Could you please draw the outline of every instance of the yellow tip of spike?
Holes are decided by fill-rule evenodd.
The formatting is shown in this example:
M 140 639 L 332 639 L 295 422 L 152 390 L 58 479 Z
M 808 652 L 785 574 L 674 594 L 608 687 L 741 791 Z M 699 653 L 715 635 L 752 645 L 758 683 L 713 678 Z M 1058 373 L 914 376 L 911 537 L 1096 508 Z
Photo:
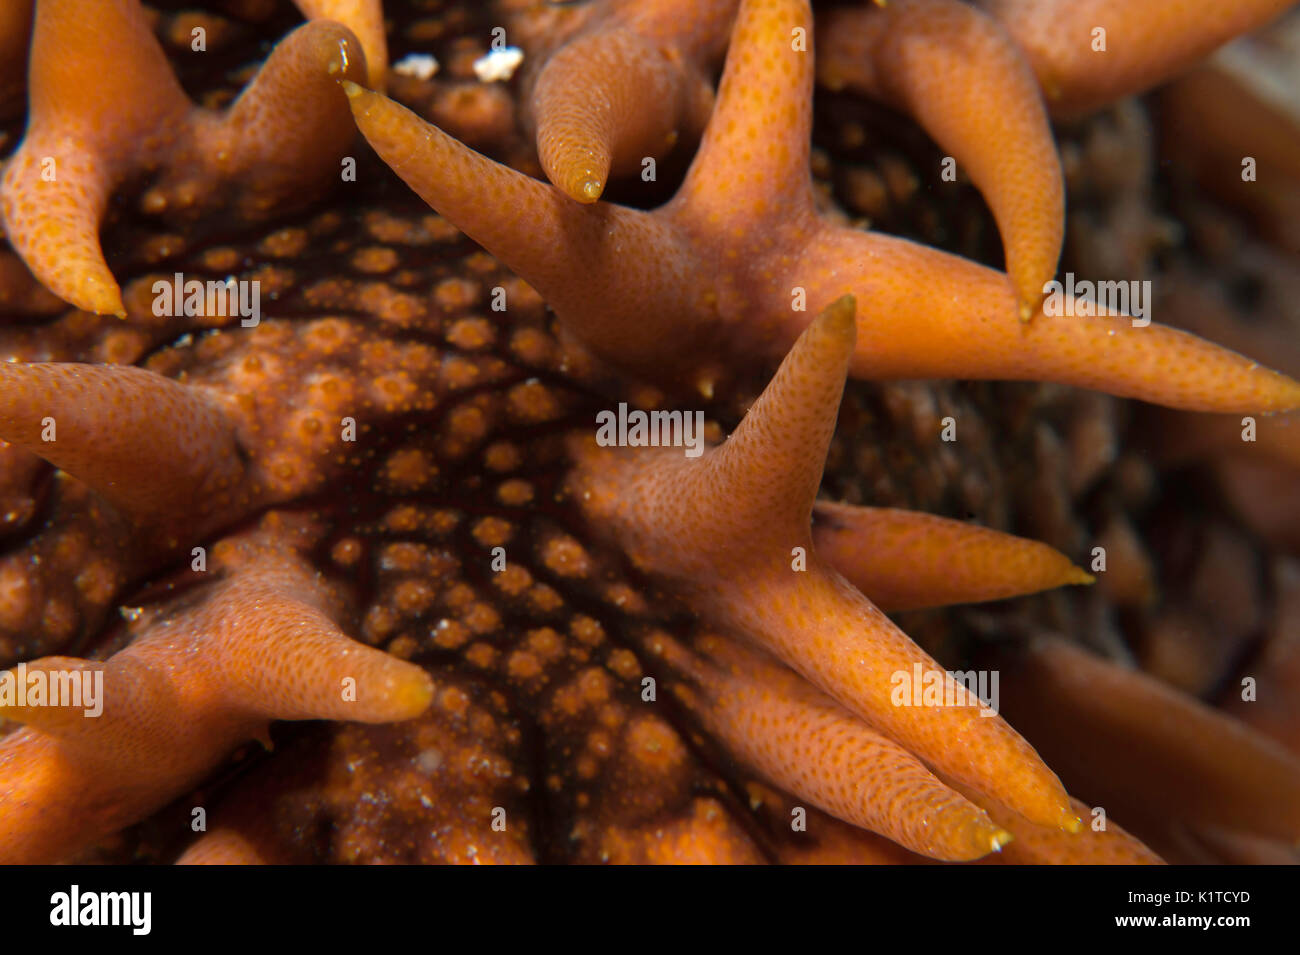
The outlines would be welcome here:
M 1079 567 L 1072 565 L 1067 573 L 1065 582 L 1068 584 L 1089 585 L 1096 583 L 1096 577 Z
M 1028 302 L 1022 301 L 1019 306 L 1019 320 L 1023 323 L 1029 323 L 1033 317 L 1036 310 L 1035 307 Z
M 364 88 L 350 80 L 344 79 L 339 81 L 342 88 L 346 95 L 351 99 L 355 99 L 365 92 Z
M 1300 407 L 1300 382 L 1280 373 L 1274 372 L 1278 384 L 1277 397 L 1268 407 L 1264 414 L 1270 414 L 1293 411 Z
M 840 329 L 854 324 L 856 309 L 856 297 L 851 294 L 846 294 L 837 299 L 825 308 L 821 314 L 822 319 Z
M 95 281 L 90 287 L 86 294 L 77 298 L 72 304 L 91 312 L 102 315 L 112 315 L 120 319 L 126 318 L 128 314 L 123 301 L 120 289 L 115 283 L 103 283 Z
M 1013 834 L 1003 829 L 997 829 L 991 836 L 991 840 L 992 851 L 996 852 L 1000 852 L 1002 848 L 1014 840 Z
M 395 708 L 406 715 L 402 718 L 410 719 L 419 716 L 431 705 L 435 690 L 434 682 L 428 674 L 414 665 L 410 665 L 415 672 L 400 681 L 394 689 L 390 697 L 391 702 Z
M 599 179 L 589 178 L 580 183 L 580 200 L 588 202 L 594 202 L 599 199 L 603 192 L 603 184 Z
M 851 354 L 856 342 L 855 298 L 852 294 L 842 296 L 824 308 L 804 331 L 799 341 L 817 339 L 829 344 L 833 343 L 830 351 L 825 353 L 829 361 L 831 355 L 843 354 L 845 358 Z
M 1061 826 L 1063 830 L 1072 834 L 1077 834 L 1083 830 L 1083 822 L 1078 816 L 1074 815 L 1068 810 L 1064 810 L 1065 818 Z

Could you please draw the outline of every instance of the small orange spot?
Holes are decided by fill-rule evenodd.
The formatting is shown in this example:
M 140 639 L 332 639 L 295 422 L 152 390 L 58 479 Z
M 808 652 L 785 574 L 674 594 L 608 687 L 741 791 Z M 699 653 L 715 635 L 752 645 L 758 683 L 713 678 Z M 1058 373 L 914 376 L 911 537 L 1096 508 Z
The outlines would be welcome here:
M 506 544 L 512 537 L 514 528 L 510 522 L 497 517 L 485 517 L 476 522 L 472 530 L 472 534 L 477 542 L 484 547 L 497 547 Z
M 592 562 L 586 551 L 577 540 L 567 535 L 557 535 L 548 539 L 542 546 L 542 559 L 548 569 L 561 576 L 581 578 L 588 576 L 592 569 Z

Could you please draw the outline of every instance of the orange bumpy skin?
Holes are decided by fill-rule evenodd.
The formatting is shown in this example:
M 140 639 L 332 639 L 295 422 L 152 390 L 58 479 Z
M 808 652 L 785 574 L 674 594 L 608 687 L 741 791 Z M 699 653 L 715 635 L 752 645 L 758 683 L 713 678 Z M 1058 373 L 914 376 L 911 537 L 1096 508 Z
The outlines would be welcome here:
M 160 177 L 141 201 L 146 212 L 187 215 L 233 199 L 236 215 L 256 220 L 278 205 L 316 196 L 337 179 L 340 159 L 353 135 L 333 75 L 362 79 L 366 74 L 361 44 L 347 27 L 323 20 L 306 24 L 281 42 L 241 97 L 222 114 L 193 106 L 180 88 L 137 0 L 108 0 L 87 6 L 74 0 L 52 0 L 39 4 L 32 36 L 29 123 L 19 150 L 8 160 L 0 188 L 0 208 L 9 241 L 43 285 L 77 307 L 102 314 L 126 315 L 120 290 L 100 250 L 98 232 L 114 190 L 126 180 L 152 173 Z M 287 139 L 277 131 L 294 129 Z
M 272 513 L 263 520 L 263 532 L 225 540 L 212 549 L 213 569 L 230 576 L 214 585 L 203 601 L 146 619 L 131 645 L 102 663 L 53 656 L 32 662 L 30 668 L 91 674 L 100 681 L 99 713 L 69 706 L 0 706 L 0 715 L 29 724 L 0 743 L 0 863 L 54 862 L 137 820 L 188 789 L 242 741 L 265 737 L 270 719 L 328 719 L 383 722 L 419 716 L 433 698 L 433 682 L 422 669 L 348 639 L 335 625 L 336 601 L 305 562 L 284 545 L 284 524 Z M 310 544 L 310 527 L 293 534 Z
M 645 159 L 661 160 L 680 139 L 694 139 L 704 127 L 713 103 L 711 72 L 723 52 L 738 0 L 674 0 L 649 4 L 629 0 L 592 3 L 576 14 L 581 21 L 555 50 L 541 51 L 540 63 L 530 71 L 526 118 L 535 128 L 539 156 L 545 174 L 560 190 L 581 203 L 598 200 L 610 179 L 643 172 Z
M 347 469 L 350 445 L 341 440 L 345 416 L 362 429 L 391 415 L 430 411 L 464 384 L 446 373 L 436 350 L 418 342 L 358 347 L 362 331 L 350 322 L 329 318 L 303 324 L 267 319 L 255 329 L 212 329 L 194 353 L 169 356 L 180 361 L 169 373 L 184 375 L 185 383 L 142 368 L 62 362 L 0 363 L 0 439 L 66 470 L 56 485 L 60 515 L 29 542 L 0 557 L 0 578 L 12 581 L 0 603 L 0 657 L 6 664 L 19 655 L 48 653 L 80 626 L 96 627 L 120 586 L 161 569 L 181 550 L 272 505 L 316 492 Z M 468 381 L 500 374 L 499 362 L 471 355 L 456 367 Z M 67 569 L 90 551 L 98 556 L 89 572 L 69 575 Z M 42 582 L 30 580 L 32 565 L 48 566 L 54 576 Z M 185 372 L 188 360 L 203 363 L 192 375 Z M 135 288 L 150 289 L 149 277 Z M 252 344 L 257 354 L 241 353 Z
M 532 104 L 554 188 L 479 157 L 374 92 L 385 80 L 382 17 L 374 0 L 301 0 L 304 13 L 343 19 L 353 33 L 319 22 L 290 34 L 227 116 L 198 113 L 180 94 L 128 1 L 96 7 L 111 48 L 140 58 L 103 134 L 70 107 L 59 120 L 128 173 L 158 173 L 144 205 L 173 210 L 194 200 L 209 160 L 259 170 L 238 200 L 250 216 L 284 197 L 284 129 L 336 163 L 340 78 L 365 134 L 418 192 L 538 284 L 565 332 L 607 362 L 664 386 L 708 396 L 783 358 L 775 377 L 726 442 L 685 459 L 679 449 L 598 447 L 585 412 L 589 402 L 654 390 L 590 373 L 591 357 L 554 340 L 541 298 L 481 252 L 466 253 L 437 284 L 415 262 L 457 257 L 434 243 L 466 243 L 438 217 L 320 216 L 322 245 L 372 280 L 355 285 L 337 267 L 307 290 L 259 270 L 292 301 L 257 329 L 181 318 L 140 325 L 153 275 L 124 285 L 132 335 L 96 339 L 94 315 L 6 332 L 11 362 L 0 372 L 0 483 L 24 487 L 45 459 L 57 465 L 52 516 L 27 543 L 0 555 L 0 654 L 105 679 L 104 715 L 7 702 L 0 715 L 28 725 L 0 739 L 0 861 L 62 861 L 190 791 L 247 739 L 265 739 L 271 720 L 333 720 L 237 780 L 180 862 L 530 861 L 548 851 L 527 802 L 552 798 L 569 859 L 610 862 L 762 861 L 912 863 L 928 859 L 1132 864 L 1161 860 L 1116 824 L 1092 831 L 1092 807 L 1068 796 L 1047 762 L 1002 718 L 969 697 L 941 706 L 895 698 L 895 675 L 943 671 L 880 611 L 1002 598 L 1091 579 L 1059 551 L 1033 541 L 910 512 L 815 501 L 846 377 L 948 375 L 1060 380 L 1184 408 L 1262 412 L 1296 405 L 1297 384 L 1192 336 L 1122 318 L 1015 317 L 1036 277 L 1054 269 L 1056 155 L 1015 47 L 978 11 L 939 0 L 908 0 L 818 23 L 826 42 L 871 47 L 856 87 L 908 109 L 963 160 L 997 214 L 1012 274 L 836 224 L 816 212 L 808 169 L 814 63 L 809 6 L 792 0 L 741 3 L 722 86 L 697 159 L 676 200 L 650 214 L 590 199 L 588 187 L 703 121 L 709 77 L 737 3 L 598 3 L 552 12 L 567 25 L 544 38 Z M 1176 779 L 1197 778 L 1188 836 L 1228 858 L 1279 859 L 1296 835 L 1296 761 L 1248 730 L 1168 689 L 1068 647 L 1031 643 L 1015 692 L 1029 734 L 1063 769 L 1121 784 L 1119 819 L 1180 805 Z M 210 580 L 135 615 L 127 632 L 98 634 L 98 660 L 45 656 L 73 639 L 72 613 L 103 612 L 197 540 L 212 540 Z M 76 229 L 52 232 L 83 278 L 112 176 L 86 176 L 70 188 Z M 926 82 L 935 62 L 970 76 L 973 100 L 1001 104 L 1016 150 L 978 143 L 987 130 Z M 648 671 L 705 732 L 686 735 L 638 694 Z M 288 272 L 315 226 L 278 230 L 255 247 Z M 1 300 L 49 308 L 13 260 L 0 259 Z M 69 84 L 47 28 L 32 76 Z M 508 326 L 476 313 L 497 281 L 511 302 Z M 377 595 L 362 614 L 339 581 L 370 574 Z M 1292 708 L 1251 714 L 1278 737 L 1295 738 Z M 707 746 L 755 776 L 722 776 L 691 752 Z M 1280 639 L 1266 677 L 1287 686 L 1295 649 Z M 610 122 L 574 102 L 578 82 L 599 88 Z M 510 568 L 484 579 L 480 557 L 508 543 Z M 1013 168 L 1046 186 L 1036 203 L 1014 193 Z M 648 88 L 667 101 L 635 114 L 627 97 Z M 201 261 L 223 274 L 241 259 L 230 248 Z M 374 443 L 341 444 L 343 415 Z M 1087 723 L 1093 749 L 1079 745 L 1061 719 Z M 790 808 L 808 812 L 809 832 L 791 834 Z M 150 370 L 74 363 L 142 360 Z M 509 811 L 508 832 L 490 826 L 494 806 Z M 1180 723 L 1211 743 L 1193 753 Z M 947 50 L 969 39 L 971 63 Z
M 947 150 L 984 194 L 1002 232 L 1008 273 L 1020 299 L 1022 317 L 1031 318 L 1042 298 L 1044 285 L 1054 277 L 1064 234 L 1064 184 L 1053 136 L 1035 77 L 1020 52 L 999 24 L 960 0 L 894 0 L 880 7 L 830 9 L 817 19 L 817 81 L 832 89 L 849 89 L 887 102 L 911 113 L 943 149 Z M 1013 143 L 1013 148 L 989 150 L 987 143 Z
M 228 521 L 231 507 L 247 508 L 247 473 L 240 461 L 234 428 L 216 401 L 198 389 L 187 387 L 142 368 L 66 363 L 12 363 L 0 365 L 0 439 L 40 456 L 92 487 L 129 519 L 145 527 L 183 523 L 188 534 L 211 526 L 214 517 Z
M 695 679 L 697 687 L 677 686 L 676 693 L 698 718 L 743 761 L 778 786 L 808 800 L 841 820 L 884 835 L 914 852 L 948 861 L 971 860 L 1001 849 L 1012 837 L 980 808 L 937 778 L 918 758 L 769 657 L 721 636 L 710 636 L 697 641 L 698 654 L 662 644 L 653 648 Z
M 551 187 L 476 154 L 393 102 L 345 81 L 358 125 L 377 152 L 418 194 L 540 291 L 570 333 L 615 366 L 673 387 L 712 393 L 731 361 L 752 355 L 771 361 L 783 355 L 815 310 L 849 292 L 863 303 L 851 373 L 864 378 L 994 378 L 1057 381 L 1190 410 L 1275 412 L 1300 405 L 1300 385 L 1247 359 L 1165 326 L 1136 327 L 1128 317 L 1044 316 L 1019 324 L 1016 289 L 1005 275 L 910 242 L 838 226 L 815 214 L 808 162 L 813 66 L 810 8 L 799 0 L 750 0 L 739 12 L 715 109 L 695 160 L 675 199 L 657 211 L 644 212 L 602 202 L 581 206 Z M 480 201 L 485 189 L 501 198 L 497 204 Z
M 813 508 L 813 541 L 820 555 L 883 610 L 891 612 L 1001 599 L 1070 584 L 1092 583 L 1094 578 L 1071 563 L 1065 556 L 1042 543 L 927 514 L 884 508 L 865 508 L 822 501 Z
M 587 438 L 574 449 L 579 463 L 569 489 L 595 526 L 603 529 L 645 571 L 671 580 L 710 621 L 743 634 L 802 675 L 848 711 L 947 775 L 980 790 L 1036 823 L 1071 828 L 1079 824 L 1056 777 L 1010 727 L 980 704 L 910 707 L 894 700 L 897 674 L 944 671 L 864 597 L 822 561 L 811 544 L 810 516 L 855 339 L 854 303 L 848 298 L 836 302 L 807 329 L 738 429 L 725 444 L 692 461 L 674 449 L 607 449 Z M 951 689 L 953 677 L 943 674 L 945 688 Z

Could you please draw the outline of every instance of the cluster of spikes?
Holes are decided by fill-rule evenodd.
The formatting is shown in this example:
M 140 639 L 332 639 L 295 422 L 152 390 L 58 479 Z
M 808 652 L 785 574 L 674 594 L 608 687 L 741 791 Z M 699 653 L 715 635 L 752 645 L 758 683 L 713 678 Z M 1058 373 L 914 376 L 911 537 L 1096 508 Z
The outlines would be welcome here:
M 669 585 L 717 634 L 687 646 L 664 640 L 652 648 L 688 677 L 674 691 L 708 729 L 757 774 L 838 818 L 937 860 L 973 860 L 999 850 L 1008 861 L 1155 862 L 1159 858 L 1114 823 L 1100 833 L 1031 746 L 985 704 L 903 707 L 892 704 L 890 673 L 943 670 L 881 612 L 1001 598 L 1090 579 L 1046 545 L 931 516 L 816 501 L 846 377 L 1012 379 L 1065 383 L 1184 410 L 1271 414 L 1300 407 L 1300 384 L 1195 336 L 1119 314 L 1083 319 L 1044 315 L 1041 288 L 1054 275 L 1063 233 L 1063 184 L 1048 117 L 1078 113 L 1154 84 L 1288 6 L 1278 0 L 1178 3 L 899 0 L 813 15 L 807 0 L 611 0 L 556 10 L 523 87 L 547 183 L 483 157 L 382 95 L 386 61 L 379 0 L 299 0 L 309 22 L 282 40 L 243 95 L 223 114 L 195 107 L 180 90 L 136 0 L 44 0 L 0 23 L 2 47 L 31 30 L 28 128 L 0 186 L 7 240 L 41 284 L 72 305 L 105 315 L 128 313 L 97 239 L 113 191 L 148 174 L 147 210 L 185 217 L 218 198 L 253 220 L 296 199 L 300 181 L 323 189 L 351 144 L 352 121 L 379 155 L 421 198 L 541 292 L 563 330 L 596 360 L 679 395 L 711 395 L 749 366 L 781 364 L 730 439 L 693 460 L 663 449 L 598 448 L 591 433 L 572 434 L 566 492 L 601 535 L 649 577 Z M 217 579 L 197 602 L 135 621 L 131 643 L 104 661 L 43 656 L 27 669 L 102 671 L 105 709 L 96 720 L 58 707 L 4 705 L 0 715 L 26 725 L 0 740 L 0 862 L 68 859 L 195 786 L 243 740 L 264 739 L 272 719 L 398 721 L 421 714 L 435 687 L 426 671 L 350 640 L 338 627 L 340 599 L 303 558 L 318 531 L 274 513 L 212 549 Z M 30 363 L 0 366 L 0 436 L 84 483 L 89 499 L 128 538 L 129 564 L 143 577 L 167 567 L 192 541 L 274 505 L 250 477 L 239 420 L 225 396 L 133 367 Z M 1136 733 L 1158 757 L 1160 779 L 1193 795 L 1196 822 L 1294 843 L 1300 836 L 1300 763 L 1235 721 L 1059 641 L 1027 645 L 1016 692 L 1089 723 L 1104 757 L 1107 734 Z M 818 212 L 808 164 L 815 80 L 905 108 L 969 174 L 993 212 L 1005 246 L 1006 273 L 903 240 L 848 227 Z M 646 212 L 601 201 L 607 182 L 698 132 L 701 144 L 676 197 Z M 1113 53 L 1101 71 L 1089 59 L 1086 25 L 1108 23 Z M 58 441 L 43 438 L 44 418 L 58 421 Z M 726 54 L 716 96 L 709 77 Z

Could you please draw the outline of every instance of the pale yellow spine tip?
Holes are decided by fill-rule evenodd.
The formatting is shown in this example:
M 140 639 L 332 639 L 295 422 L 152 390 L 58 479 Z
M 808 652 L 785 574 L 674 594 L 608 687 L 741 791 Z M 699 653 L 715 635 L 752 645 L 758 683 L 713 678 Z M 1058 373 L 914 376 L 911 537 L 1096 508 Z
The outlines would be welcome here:
M 118 286 L 115 284 L 98 293 L 91 292 L 90 301 L 80 307 L 89 306 L 88 310 L 101 315 L 112 315 L 120 319 L 125 319 L 128 314 Z
M 1035 306 L 1026 301 L 1022 301 L 1019 306 L 1019 320 L 1023 323 L 1029 323 L 1033 317 L 1036 310 Z
M 342 88 L 345 93 L 350 99 L 354 99 L 360 96 L 365 91 L 360 85 L 350 80 L 344 79 L 339 81 Z
M 825 308 L 821 314 L 823 320 L 837 328 L 842 328 L 853 325 L 855 317 L 856 299 L 853 294 L 846 294 L 837 299 Z
M 1068 810 L 1064 810 L 1065 817 L 1061 829 L 1072 834 L 1077 834 L 1083 830 L 1083 823 L 1080 817 L 1074 815 Z
M 599 199 L 603 192 L 603 183 L 598 179 L 590 178 L 583 181 L 580 187 L 581 199 L 590 202 L 594 202 Z
M 997 829 L 992 834 L 990 839 L 993 852 L 1000 852 L 1004 846 L 1013 841 L 1014 837 L 1009 831 L 1002 829 Z
M 391 702 L 405 715 L 401 718 L 407 719 L 414 718 L 422 714 L 432 702 L 435 690 L 433 679 L 421 669 L 417 674 L 412 674 L 410 678 L 402 681 L 393 694 Z
M 1265 413 L 1270 414 L 1281 412 L 1290 412 L 1300 408 L 1300 382 L 1278 372 L 1273 372 L 1279 380 L 1279 388 L 1280 396 Z
M 1091 585 L 1096 582 L 1096 577 L 1090 573 L 1077 566 L 1072 565 L 1066 575 L 1066 584 Z

